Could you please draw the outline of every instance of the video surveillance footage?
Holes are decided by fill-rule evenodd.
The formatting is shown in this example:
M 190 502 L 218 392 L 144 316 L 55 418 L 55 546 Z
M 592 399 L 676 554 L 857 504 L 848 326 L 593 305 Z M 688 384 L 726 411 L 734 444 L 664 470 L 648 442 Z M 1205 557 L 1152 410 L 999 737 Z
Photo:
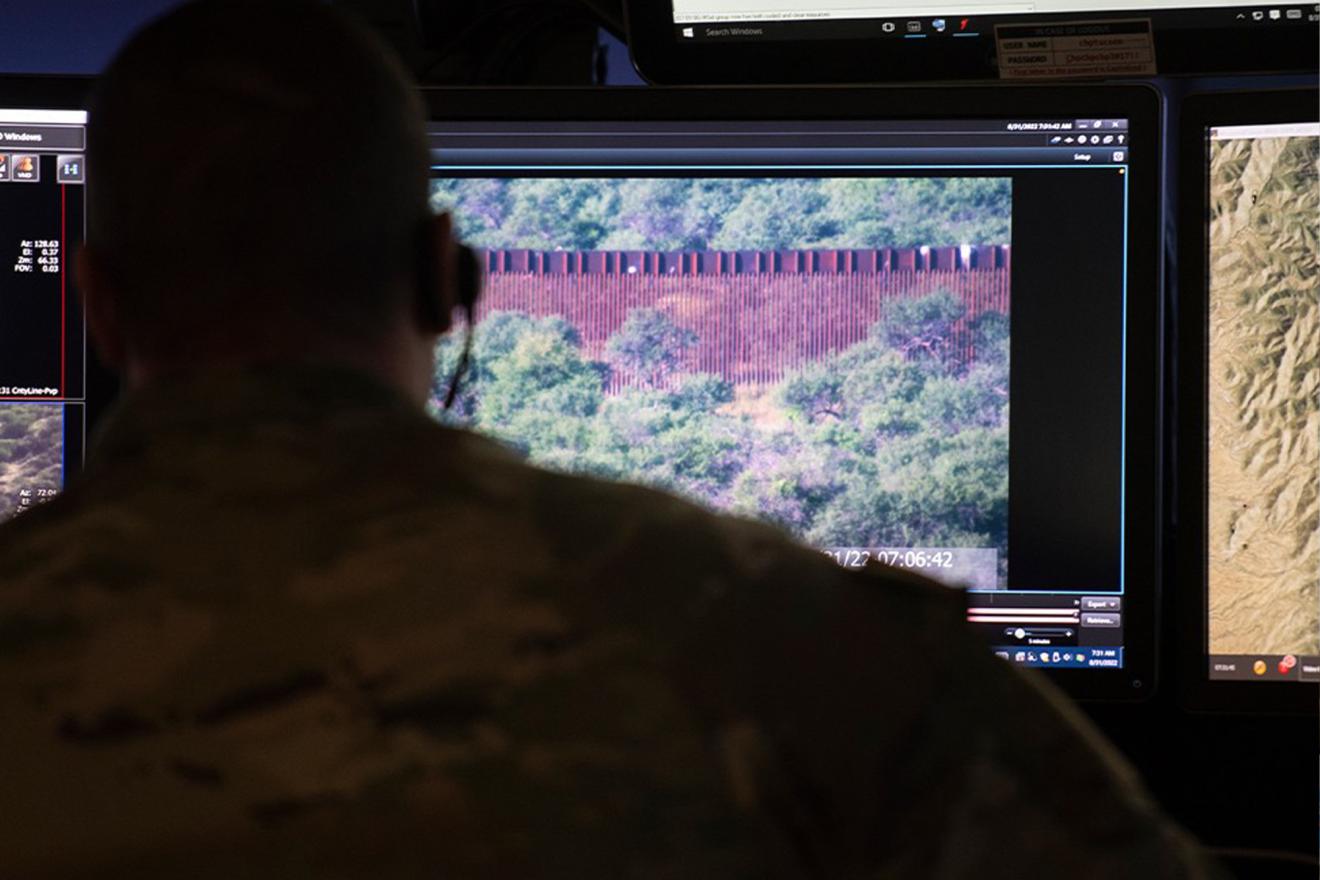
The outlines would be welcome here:
M 1007 575 L 1010 181 L 1005 178 L 573 178 L 436 180 L 433 206 L 453 212 L 466 242 L 485 251 L 488 270 L 471 366 L 456 407 L 440 417 L 486 431 L 549 468 L 637 482 L 678 493 L 710 508 L 769 520 L 849 566 L 874 558 L 968 587 L 1003 589 Z M 440 347 L 436 394 L 441 398 L 461 343 L 451 336 Z M 958 241 L 942 268 L 928 257 L 932 247 Z M 885 271 L 888 261 L 926 266 L 925 271 Z M 975 270 L 956 267 L 975 253 L 983 258 Z M 861 271 L 834 271 L 841 259 Z

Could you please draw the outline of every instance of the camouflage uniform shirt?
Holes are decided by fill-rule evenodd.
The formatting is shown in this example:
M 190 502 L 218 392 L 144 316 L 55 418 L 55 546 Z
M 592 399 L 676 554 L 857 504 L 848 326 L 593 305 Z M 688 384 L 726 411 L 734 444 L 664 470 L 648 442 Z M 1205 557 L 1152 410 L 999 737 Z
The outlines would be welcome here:
M 535 470 L 487 439 L 443 427 L 374 382 L 345 371 L 292 368 L 192 377 L 133 395 L 111 417 L 82 476 L 62 495 L 0 529 L 0 877 L 852 878 L 1137 877 L 1207 877 L 1198 852 L 1148 801 L 1131 773 L 1052 690 L 997 660 L 968 633 L 956 593 L 892 571 L 847 572 L 765 526 L 712 515 L 662 493 Z

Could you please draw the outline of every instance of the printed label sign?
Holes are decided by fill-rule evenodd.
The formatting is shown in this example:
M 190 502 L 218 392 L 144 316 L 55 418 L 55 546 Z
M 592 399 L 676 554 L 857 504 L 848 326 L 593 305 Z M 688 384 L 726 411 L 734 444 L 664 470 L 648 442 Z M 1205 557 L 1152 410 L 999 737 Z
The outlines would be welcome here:
M 1156 73 L 1154 43 L 1149 19 L 1060 22 L 1036 25 L 1013 25 L 995 26 L 1000 79 L 1049 79 L 1152 75 Z

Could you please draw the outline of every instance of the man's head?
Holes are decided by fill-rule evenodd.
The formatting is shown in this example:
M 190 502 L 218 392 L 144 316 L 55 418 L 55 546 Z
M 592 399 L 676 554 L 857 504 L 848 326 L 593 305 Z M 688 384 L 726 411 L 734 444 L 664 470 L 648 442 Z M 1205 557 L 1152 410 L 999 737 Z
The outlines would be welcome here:
M 416 391 L 429 375 L 429 345 L 448 325 L 452 304 L 453 250 L 446 220 L 431 218 L 427 203 L 427 150 L 420 106 L 400 65 L 370 34 L 321 4 L 288 0 L 203 0 L 166 15 L 133 37 L 107 69 L 93 97 L 89 129 L 89 231 L 79 266 L 92 331 L 104 356 L 134 382 L 220 363 L 282 360 L 400 361 L 380 369 Z

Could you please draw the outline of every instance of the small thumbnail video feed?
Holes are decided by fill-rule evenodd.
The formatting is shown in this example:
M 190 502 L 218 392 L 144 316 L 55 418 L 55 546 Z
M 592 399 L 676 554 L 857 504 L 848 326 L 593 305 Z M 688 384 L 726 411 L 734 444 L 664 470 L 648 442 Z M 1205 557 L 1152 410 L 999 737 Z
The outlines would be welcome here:
M 433 208 L 453 213 L 462 238 L 480 251 L 486 270 L 470 369 L 450 412 L 440 408 L 463 342 L 459 331 L 439 344 L 433 406 L 438 418 L 491 434 L 544 467 L 646 484 L 712 508 L 773 522 L 847 566 L 873 559 L 919 569 L 952 585 L 991 590 L 1005 588 L 1007 576 L 1011 180 L 984 177 L 672 178 L 470 178 L 433 180 Z
M 1243 655 L 1320 656 L 1320 505 L 1320 265 L 1316 262 L 1320 228 L 1320 137 L 1289 136 L 1211 140 L 1210 162 L 1208 385 L 1208 572 L 1209 652 L 1213 655 Z
M 7 519 L 56 494 L 62 488 L 63 456 L 63 405 L 44 403 L 0 403 L 0 521 Z

